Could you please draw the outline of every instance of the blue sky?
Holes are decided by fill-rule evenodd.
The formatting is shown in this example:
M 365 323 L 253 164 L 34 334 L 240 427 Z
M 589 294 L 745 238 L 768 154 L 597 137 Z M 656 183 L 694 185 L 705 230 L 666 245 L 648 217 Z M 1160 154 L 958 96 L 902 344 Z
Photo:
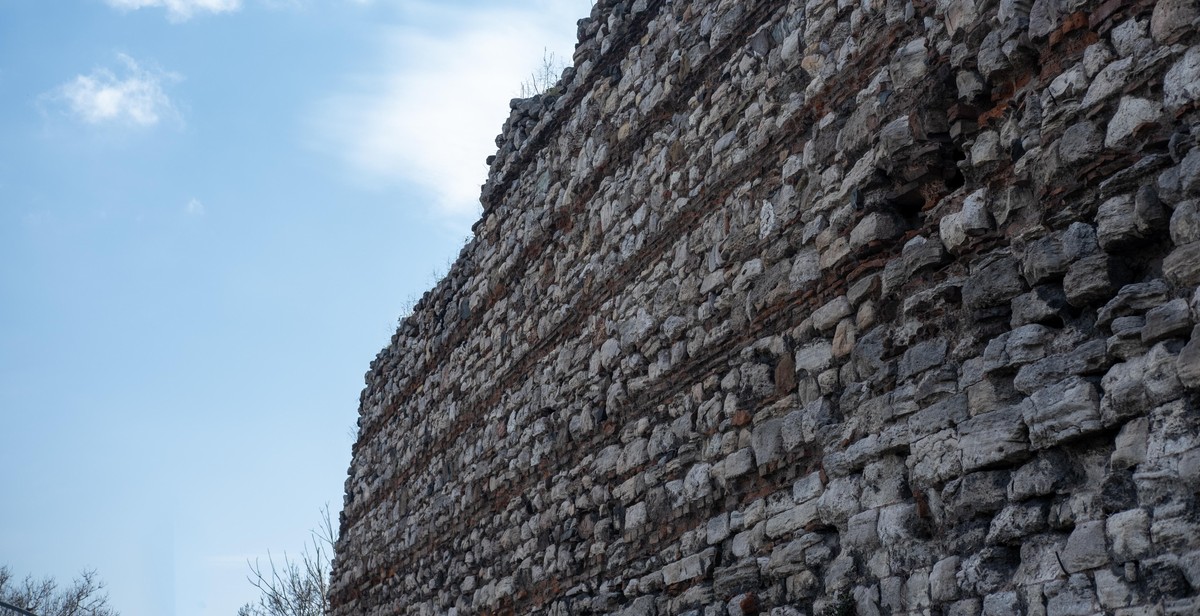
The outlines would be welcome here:
M 245 579 L 247 558 L 300 549 L 327 501 L 337 511 L 350 454 L 359 393 L 369 361 L 388 340 L 404 306 L 425 291 L 456 255 L 478 213 L 477 194 L 498 132 L 522 80 L 541 63 L 544 49 L 569 59 L 577 20 L 590 10 L 590 0 L 475 1 L 339 0 L 0 0 L 0 418 L 0 561 L 15 571 L 68 579 L 83 568 L 95 568 L 108 585 L 113 606 L 127 616 L 231 614 L 256 595 Z

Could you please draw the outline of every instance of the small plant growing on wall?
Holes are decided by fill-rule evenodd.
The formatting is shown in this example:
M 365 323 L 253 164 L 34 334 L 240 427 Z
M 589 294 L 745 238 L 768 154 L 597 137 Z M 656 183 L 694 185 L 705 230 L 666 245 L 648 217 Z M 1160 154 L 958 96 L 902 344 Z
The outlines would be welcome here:
M 520 84 L 520 98 L 529 98 L 543 94 L 557 94 L 557 84 L 564 69 L 568 66 L 566 62 L 559 58 L 553 53 L 544 48 L 542 61 L 540 65 L 530 73 L 529 77 Z

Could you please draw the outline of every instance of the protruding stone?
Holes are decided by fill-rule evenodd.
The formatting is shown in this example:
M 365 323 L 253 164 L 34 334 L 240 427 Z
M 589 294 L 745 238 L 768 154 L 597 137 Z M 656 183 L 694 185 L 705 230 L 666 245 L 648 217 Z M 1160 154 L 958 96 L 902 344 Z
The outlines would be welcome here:
M 1158 122 L 1163 112 L 1163 108 L 1161 104 L 1155 101 L 1131 96 L 1124 96 L 1121 100 L 1116 113 L 1109 122 L 1104 145 L 1109 148 L 1126 148 L 1132 145 L 1132 141 L 1139 131 Z
M 1071 377 L 1065 380 L 1036 392 L 1031 396 L 1032 404 L 1023 408 L 1025 422 L 1029 427 L 1031 444 L 1038 449 L 1052 446 L 1069 439 L 1096 431 L 1102 428 L 1100 420 L 1100 395 L 1095 385 L 1080 377 Z
M 1124 262 L 1105 254 L 1098 254 L 1082 258 L 1071 265 L 1063 281 L 1063 287 L 1068 301 L 1075 306 L 1080 307 L 1111 298 L 1123 284 L 1128 281 L 1130 274 Z

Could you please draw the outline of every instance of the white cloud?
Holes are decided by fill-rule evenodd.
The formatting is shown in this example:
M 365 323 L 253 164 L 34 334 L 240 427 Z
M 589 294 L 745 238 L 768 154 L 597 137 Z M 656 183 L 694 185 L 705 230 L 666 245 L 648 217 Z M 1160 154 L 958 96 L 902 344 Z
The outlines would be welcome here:
M 311 118 L 317 146 L 343 160 L 355 180 L 372 188 L 412 182 L 435 195 L 434 213 L 461 228 L 473 222 L 478 214 L 478 196 L 487 171 L 485 159 L 496 152 L 495 139 L 509 113 L 508 101 L 518 93 L 522 81 L 541 64 L 546 49 L 569 62 L 574 48 L 576 20 L 588 13 L 591 0 L 543 0 L 514 6 L 496 3 L 484 9 L 452 9 L 439 4 L 419 3 L 405 5 L 410 15 L 420 15 L 425 22 L 439 24 L 421 28 L 412 25 L 382 30 L 380 45 L 384 61 L 375 72 L 350 78 L 350 87 L 320 103 Z
M 203 216 L 206 212 L 204 204 L 196 198 L 191 198 L 185 207 L 186 213 L 191 216 Z
M 178 75 L 143 68 L 128 55 L 117 54 L 124 70 L 120 76 L 107 68 L 100 68 L 87 75 L 79 75 L 50 92 L 46 98 L 65 105 L 70 114 L 90 124 L 114 123 L 146 127 L 153 126 L 168 118 L 178 118 L 178 113 L 163 88 L 163 82 L 179 80 Z
M 241 7 L 241 0 L 105 0 L 109 6 L 123 10 L 136 10 L 149 7 L 164 7 L 167 11 L 168 19 L 173 22 L 180 22 L 188 20 L 197 13 L 202 12 L 218 13 L 236 11 Z

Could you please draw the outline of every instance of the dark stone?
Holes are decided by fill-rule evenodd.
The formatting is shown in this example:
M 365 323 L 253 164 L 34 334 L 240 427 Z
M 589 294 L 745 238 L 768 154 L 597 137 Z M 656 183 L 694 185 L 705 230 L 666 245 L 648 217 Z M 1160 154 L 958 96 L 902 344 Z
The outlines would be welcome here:
M 1132 276 L 1124 262 L 1105 254 L 1096 254 L 1081 259 L 1072 264 L 1064 278 L 1063 287 L 1068 300 L 1073 305 L 1079 307 L 1087 306 L 1112 297 L 1122 285 Z
M 987 261 L 971 274 L 963 287 L 963 303 L 972 309 L 982 309 L 1007 303 L 1015 296 L 1025 291 L 1026 287 L 1019 273 L 1016 260 L 1006 256 L 1000 256 Z
M 1105 513 L 1111 514 L 1135 508 L 1138 504 L 1136 485 L 1133 480 L 1132 472 L 1128 470 L 1116 470 L 1109 474 L 1102 483 L 1100 494 L 1100 503 Z

